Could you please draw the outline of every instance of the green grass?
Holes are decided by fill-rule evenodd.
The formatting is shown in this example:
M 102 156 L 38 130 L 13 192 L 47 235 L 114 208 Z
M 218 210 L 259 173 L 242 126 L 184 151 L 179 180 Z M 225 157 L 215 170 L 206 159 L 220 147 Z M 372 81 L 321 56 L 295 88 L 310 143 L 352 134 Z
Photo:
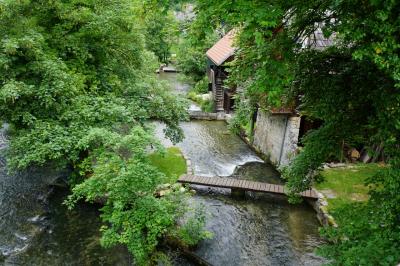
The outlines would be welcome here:
M 169 178 L 169 183 L 175 183 L 177 179 L 180 175 L 185 174 L 187 169 L 186 162 L 179 148 L 175 147 L 167 148 L 165 154 L 155 153 L 149 155 L 149 158 L 152 164 L 155 166 Z
M 357 164 L 352 167 L 327 169 L 322 172 L 322 174 L 325 180 L 321 183 L 314 186 L 327 197 L 328 203 L 328 209 L 333 210 L 344 204 L 359 201 L 364 201 L 368 199 L 368 188 L 365 184 L 366 179 L 375 175 L 380 168 L 383 167 L 376 164 Z M 330 197 L 336 197 L 334 198 L 328 198 Z

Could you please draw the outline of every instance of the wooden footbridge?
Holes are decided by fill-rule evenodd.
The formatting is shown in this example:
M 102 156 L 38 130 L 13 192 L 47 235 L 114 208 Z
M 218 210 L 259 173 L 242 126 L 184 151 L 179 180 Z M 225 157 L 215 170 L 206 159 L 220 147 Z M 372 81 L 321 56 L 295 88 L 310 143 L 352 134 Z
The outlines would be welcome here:
M 279 185 L 253 181 L 247 180 L 237 179 L 221 177 L 208 177 L 189 175 L 182 175 L 178 180 L 179 183 L 199 185 L 213 187 L 225 188 L 229 188 L 233 190 L 238 190 L 260 192 L 271 193 L 285 195 L 287 190 L 283 185 Z M 316 192 L 311 189 L 300 193 L 305 198 L 318 199 Z

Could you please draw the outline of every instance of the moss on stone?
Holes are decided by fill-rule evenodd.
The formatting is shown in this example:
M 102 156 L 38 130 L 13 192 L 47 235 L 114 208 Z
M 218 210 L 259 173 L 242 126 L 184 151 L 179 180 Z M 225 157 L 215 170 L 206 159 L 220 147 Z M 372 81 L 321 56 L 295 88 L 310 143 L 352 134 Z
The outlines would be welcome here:
M 155 166 L 169 178 L 169 183 L 175 183 L 179 176 L 186 173 L 186 161 L 182 153 L 178 147 L 171 147 L 166 149 L 166 152 L 162 154 L 160 153 L 154 153 L 149 155 L 149 158 L 152 164 Z

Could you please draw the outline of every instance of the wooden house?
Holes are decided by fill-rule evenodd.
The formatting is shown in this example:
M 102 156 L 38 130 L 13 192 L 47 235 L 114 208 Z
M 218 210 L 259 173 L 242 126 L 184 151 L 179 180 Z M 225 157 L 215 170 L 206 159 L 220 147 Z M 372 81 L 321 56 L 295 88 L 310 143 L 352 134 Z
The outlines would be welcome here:
M 213 100 L 215 104 L 215 111 L 220 112 L 224 112 L 229 113 L 233 109 L 234 101 L 233 97 L 236 92 L 236 88 L 230 88 L 225 85 L 224 82 L 228 76 L 226 69 L 226 63 L 233 60 L 235 51 L 236 50 L 233 45 L 233 41 L 235 36 L 235 30 L 232 30 L 222 38 L 209 49 L 206 54 L 208 63 L 207 64 L 207 73 L 209 80 L 209 87 L 212 92 Z

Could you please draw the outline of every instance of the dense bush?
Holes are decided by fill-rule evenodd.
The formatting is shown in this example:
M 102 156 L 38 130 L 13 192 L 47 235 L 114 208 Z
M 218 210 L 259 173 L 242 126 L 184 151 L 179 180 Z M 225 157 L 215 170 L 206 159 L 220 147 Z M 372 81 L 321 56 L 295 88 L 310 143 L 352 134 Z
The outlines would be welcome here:
M 198 94 L 207 94 L 209 92 L 208 87 L 209 81 L 207 76 L 204 76 L 203 78 L 196 83 L 193 89 L 193 91 L 197 93 Z
M 374 205 L 362 203 L 348 204 L 337 209 L 334 214 L 336 221 L 340 226 L 337 228 L 326 228 L 322 230 L 322 235 L 335 243 L 332 245 L 326 245 L 319 249 L 318 253 L 332 260 L 331 265 L 396 265 L 400 260 L 400 229 L 390 230 L 387 221 L 383 220 L 382 212 L 379 205 Z

